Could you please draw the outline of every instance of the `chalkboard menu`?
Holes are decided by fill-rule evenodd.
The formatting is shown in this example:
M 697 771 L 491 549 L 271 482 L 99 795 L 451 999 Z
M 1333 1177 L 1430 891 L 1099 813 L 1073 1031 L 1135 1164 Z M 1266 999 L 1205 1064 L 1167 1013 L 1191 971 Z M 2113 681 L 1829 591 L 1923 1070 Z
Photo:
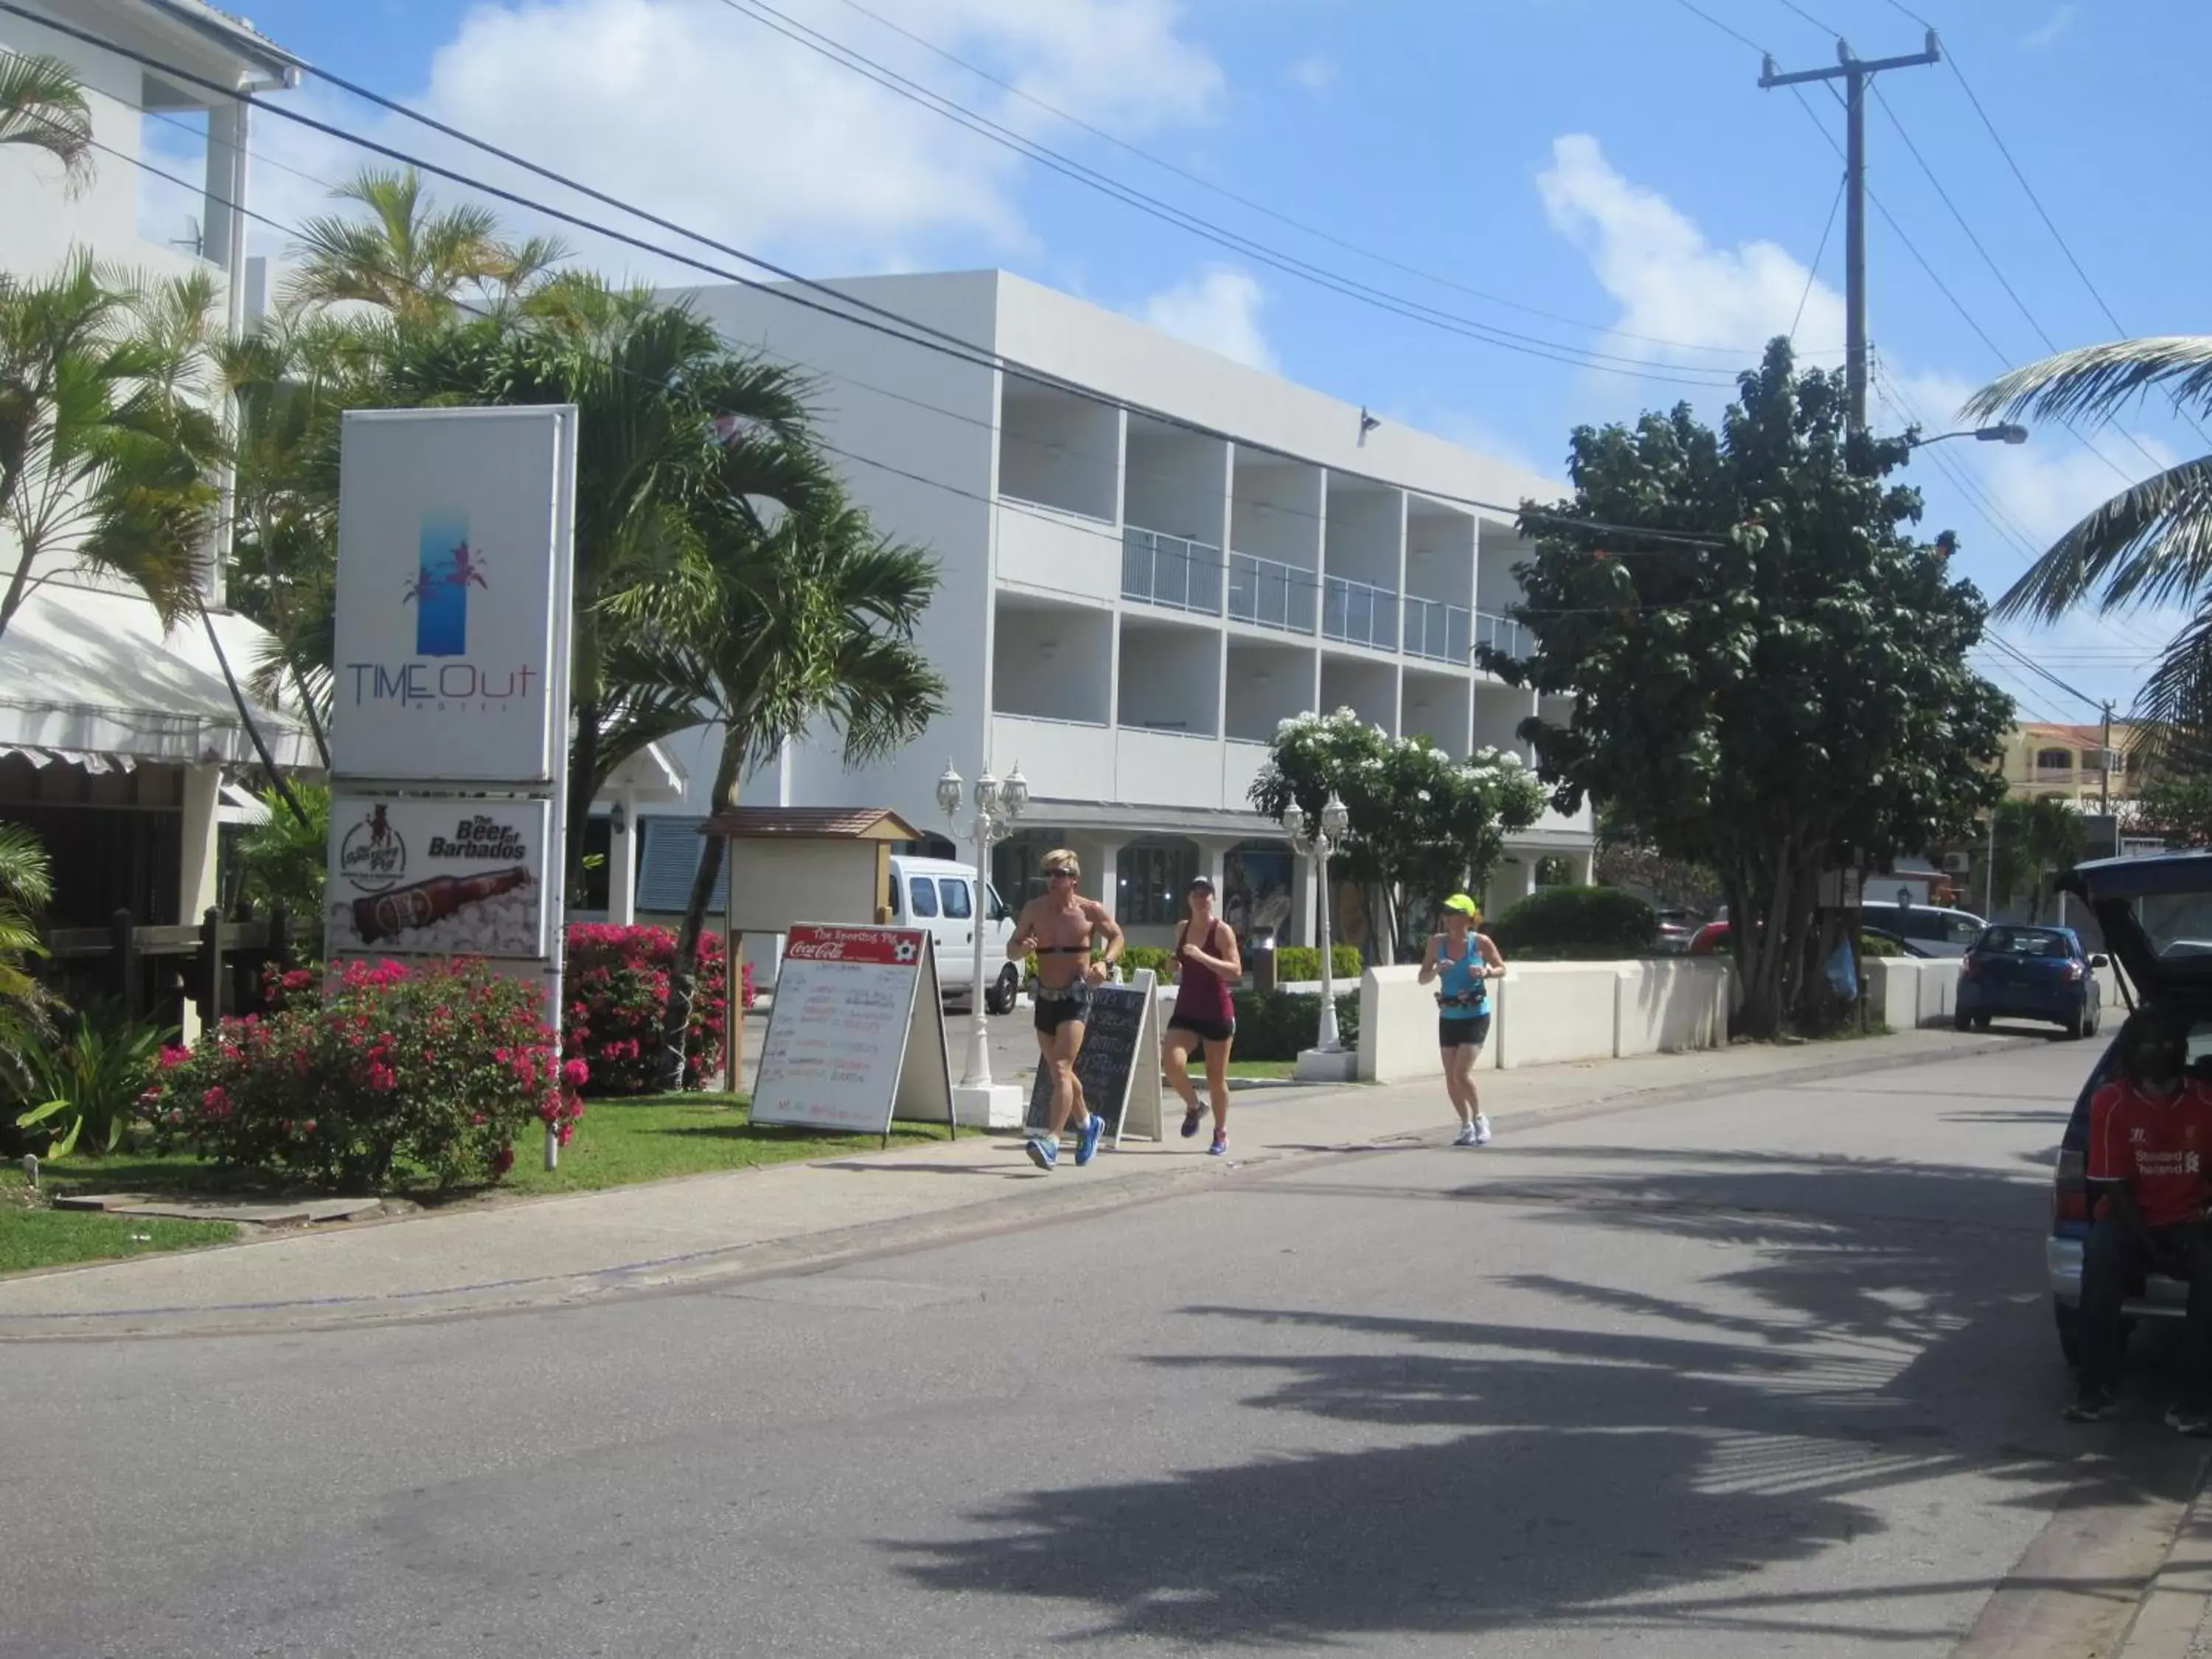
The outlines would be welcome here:
M 925 930 L 799 924 L 788 933 L 752 1097 L 750 1121 L 887 1135 L 894 1118 L 953 1123 L 949 1066 L 932 941 Z
M 1105 1116 L 1109 1135 L 1116 1145 L 1126 1132 L 1154 1139 L 1161 1139 L 1160 1057 L 1155 975 L 1151 969 L 1138 970 L 1130 984 L 1094 987 L 1085 1038 L 1074 1067 L 1089 1109 Z M 1041 1130 L 1048 1125 L 1053 1085 L 1049 1069 L 1041 1060 L 1024 1123 L 1028 1129 Z

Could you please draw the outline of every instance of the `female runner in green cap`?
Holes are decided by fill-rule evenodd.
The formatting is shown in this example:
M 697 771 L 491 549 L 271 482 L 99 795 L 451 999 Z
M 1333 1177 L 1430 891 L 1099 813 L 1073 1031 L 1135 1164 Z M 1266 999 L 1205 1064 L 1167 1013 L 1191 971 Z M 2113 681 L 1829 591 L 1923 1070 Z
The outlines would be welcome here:
M 1504 961 L 1492 939 L 1473 929 L 1480 918 L 1480 908 L 1470 896 L 1458 892 L 1443 902 L 1444 932 L 1430 937 L 1419 973 L 1420 984 L 1438 982 L 1439 1041 L 1448 1093 L 1461 1125 L 1455 1146 L 1481 1146 L 1492 1141 L 1492 1127 L 1480 1107 L 1473 1073 L 1492 1024 L 1487 981 L 1504 975 Z

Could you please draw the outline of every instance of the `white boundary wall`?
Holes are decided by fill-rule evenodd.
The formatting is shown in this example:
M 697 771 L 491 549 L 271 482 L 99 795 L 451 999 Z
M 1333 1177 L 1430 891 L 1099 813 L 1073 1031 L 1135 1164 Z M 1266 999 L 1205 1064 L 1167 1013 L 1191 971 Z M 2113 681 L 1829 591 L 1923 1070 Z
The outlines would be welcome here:
M 1492 1033 L 1479 1066 L 1491 1070 L 1719 1047 L 1726 1042 L 1732 971 L 1724 961 L 1683 958 L 1641 961 L 1515 964 L 1492 988 Z M 1364 1081 L 1392 1082 L 1435 1075 L 1438 1070 L 1437 1014 L 1432 989 L 1419 984 L 1417 966 L 1370 968 L 1362 975 L 1358 1076 Z

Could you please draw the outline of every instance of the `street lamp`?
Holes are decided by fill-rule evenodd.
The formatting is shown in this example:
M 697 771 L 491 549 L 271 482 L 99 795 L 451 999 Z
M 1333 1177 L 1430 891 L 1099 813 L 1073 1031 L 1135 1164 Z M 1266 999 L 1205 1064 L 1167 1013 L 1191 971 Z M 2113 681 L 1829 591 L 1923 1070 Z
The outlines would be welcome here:
M 1019 1121 L 1019 1090 L 1013 1085 L 995 1085 L 990 1070 L 984 947 L 991 846 L 1010 836 L 1029 802 L 1030 788 L 1017 763 L 1002 782 L 986 768 L 972 786 L 973 818 L 963 836 L 958 822 L 963 802 L 964 781 L 951 762 L 937 784 L 937 800 L 957 836 L 974 842 L 977 878 L 971 908 L 973 942 L 970 1029 L 963 1077 L 956 1092 L 956 1109 L 966 1103 L 986 1127 L 998 1127 L 994 1106 L 1007 1106 Z
M 1971 437 L 1980 442 L 2000 442 L 2012 447 L 2027 443 L 2029 434 L 2023 426 L 2011 423 L 2001 423 L 1979 428 L 1961 429 L 1929 437 L 1914 437 L 1907 440 L 1912 447 L 1921 447 L 1954 438 Z
M 1312 860 L 1318 888 L 1319 933 L 1322 999 L 1315 1058 L 1300 1055 L 1299 1073 L 1316 1079 L 1339 1079 L 1348 1076 L 1334 1005 L 1328 864 L 1333 853 L 1340 847 L 1348 831 L 1348 811 L 1339 796 L 1332 790 L 1316 820 L 1293 803 L 1285 809 L 1279 823 L 1296 852 Z

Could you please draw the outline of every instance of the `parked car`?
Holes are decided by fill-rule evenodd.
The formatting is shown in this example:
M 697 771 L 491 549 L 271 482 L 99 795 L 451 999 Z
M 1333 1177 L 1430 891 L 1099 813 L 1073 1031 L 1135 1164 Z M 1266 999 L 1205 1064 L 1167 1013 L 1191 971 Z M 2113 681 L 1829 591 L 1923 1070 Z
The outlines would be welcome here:
M 977 872 L 974 866 L 951 861 L 896 854 L 890 859 L 887 902 L 893 925 L 923 927 L 931 933 L 944 1000 L 968 1006 L 972 998 L 973 956 L 977 926 L 982 927 L 987 1010 L 1005 1013 L 1014 1007 L 1023 981 L 1020 966 L 1006 959 L 1014 915 L 988 883 L 983 884 L 983 902 L 976 902 Z
M 2095 915 L 2118 972 L 2137 1006 L 2172 1009 L 2191 1018 L 2188 1070 L 2199 1078 L 2212 1077 L 2212 854 L 2200 851 L 2101 860 L 2079 865 L 2058 879 L 2061 889 L 2086 901 Z M 2081 1255 L 2094 1219 L 2086 1173 L 2089 1112 L 2094 1094 L 2118 1073 L 2118 1041 L 2117 1033 L 2079 1093 L 2061 1143 L 2054 1176 L 2052 1219 L 2045 1245 L 2046 1267 L 2059 1340 L 2069 1363 L 2078 1361 Z M 2186 1311 L 2187 1285 L 2153 1273 L 2125 1305 L 2130 1320 L 2179 1320 Z
M 1665 907 L 1654 909 L 1656 942 L 1661 951 L 1672 955 L 1686 952 L 1701 927 L 1696 913 L 1680 907 Z
M 1905 905 L 1867 903 L 1862 909 L 1863 924 L 1899 937 L 1916 947 L 1913 953 L 1923 957 L 1960 957 L 1988 925 L 1983 917 L 1951 908 L 1917 904 Z
M 2087 953 L 2078 935 L 2071 928 L 2001 925 L 1985 928 L 1961 958 L 1954 1021 L 1958 1030 L 1986 1030 L 1995 1018 L 2023 1018 L 2058 1023 L 2071 1040 L 2095 1035 L 2100 1022 L 2100 989 L 2094 970 L 2110 963 L 2106 955 Z
M 1729 923 L 1723 919 L 1706 923 L 1694 934 L 1688 947 L 1688 953 L 1694 956 L 1724 954 L 1731 950 Z M 1917 943 L 1870 925 L 1862 927 L 1860 937 L 1867 944 L 1881 947 L 1891 954 L 1911 957 L 1924 957 L 1932 953 Z

